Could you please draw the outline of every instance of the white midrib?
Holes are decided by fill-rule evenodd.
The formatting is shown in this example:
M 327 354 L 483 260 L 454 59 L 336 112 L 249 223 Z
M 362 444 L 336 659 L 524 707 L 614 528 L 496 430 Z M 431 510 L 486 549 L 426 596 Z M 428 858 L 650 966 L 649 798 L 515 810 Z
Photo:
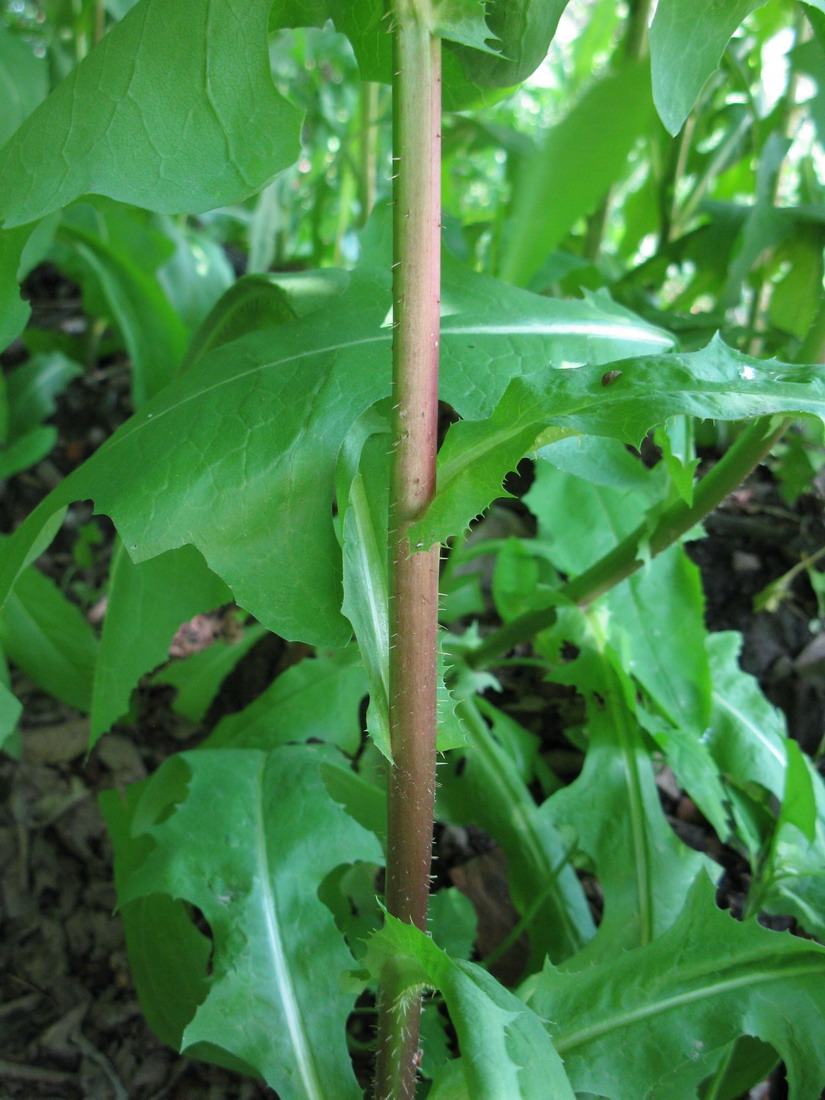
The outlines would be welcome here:
M 704 999 L 708 999 L 756 984 L 821 974 L 823 970 L 822 961 L 804 963 L 772 972 L 766 969 L 754 970 L 736 977 L 702 985 L 698 988 L 649 1002 L 635 1008 L 613 1014 L 608 1018 L 561 1037 L 552 1037 L 556 1050 L 562 1055 L 584 1043 L 590 1042 L 616 1030 L 674 1008 L 678 1008 Z
M 548 321 L 538 324 L 452 326 L 442 321 L 441 337 L 457 335 L 519 335 L 582 334 L 622 338 L 628 336 L 644 340 L 661 349 L 662 339 L 656 334 L 623 322 L 604 322 L 591 325 L 581 322 Z M 157 421 L 192 401 L 223 386 L 233 384 L 266 369 L 317 356 L 368 345 L 391 342 L 392 330 L 381 330 L 377 333 L 349 341 L 338 341 L 324 347 L 303 349 L 296 353 L 262 363 L 258 363 L 246 370 L 217 381 L 208 387 L 187 395 L 178 402 L 158 413 L 141 413 L 130 431 L 124 433 L 109 446 L 110 450 L 147 425 L 150 420 Z
M 327 1100 L 317 1073 L 312 1053 L 312 1046 L 304 1024 L 303 1015 L 294 987 L 277 917 L 275 896 L 268 871 L 268 856 L 265 837 L 263 803 L 264 772 L 266 764 L 265 758 L 260 765 L 257 790 L 257 862 L 262 871 L 263 910 L 274 980 L 295 1061 L 307 1100 Z
M 731 704 L 719 693 L 713 691 L 713 697 L 717 703 L 743 724 L 750 732 L 771 754 L 783 767 L 787 764 L 785 754 L 776 747 L 747 716 Z

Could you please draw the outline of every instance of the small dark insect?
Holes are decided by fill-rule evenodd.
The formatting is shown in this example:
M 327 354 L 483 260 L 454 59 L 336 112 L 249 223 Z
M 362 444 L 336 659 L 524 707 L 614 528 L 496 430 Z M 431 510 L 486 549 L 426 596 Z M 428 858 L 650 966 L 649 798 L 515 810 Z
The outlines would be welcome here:
M 602 376 L 601 380 L 602 386 L 607 386 L 613 383 L 622 375 L 622 371 L 618 370 L 612 370 L 607 372 Z

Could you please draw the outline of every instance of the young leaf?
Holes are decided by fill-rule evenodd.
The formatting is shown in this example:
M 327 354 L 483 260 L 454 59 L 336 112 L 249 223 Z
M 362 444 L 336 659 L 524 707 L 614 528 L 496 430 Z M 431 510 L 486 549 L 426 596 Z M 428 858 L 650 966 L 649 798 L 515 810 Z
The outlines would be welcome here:
M 671 134 L 678 134 L 707 78 L 717 67 L 728 41 L 747 15 L 765 4 L 768 0 L 727 0 L 723 4 L 711 0 L 660 0 L 650 31 L 650 50 L 654 101 L 662 121 Z
M 337 866 L 355 861 L 380 862 L 379 843 L 330 800 L 320 775 L 317 755 L 309 747 L 291 746 L 268 753 L 241 749 L 191 752 L 180 756 L 190 773 L 186 796 L 170 817 L 145 829 L 156 845 L 120 891 L 122 905 L 156 893 L 182 898 L 197 906 L 210 924 L 214 940 L 212 973 L 208 995 L 184 1031 L 183 1050 L 205 1041 L 227 1050 L 257 1070 L 284 1100 L 360 1100 L 361 1095 L 350 1066 L 345 1043 L 345 1022 L 354 999 L 340 993 L 339 977 L 353 962 L 331 914 L 317 896 L 317 883 Z
M 417 991 L 423 986 L 439 989 L 444 996 L 463 1056 L 461 1063 L 467 1089 L 475 1100 L 545 1100 L 549 1095 L 555 1100 L 575 1100 L 561 1061 L 549 1040 L 539 1018 L 520 1000 L 479 967 L 471 963 L 453 960 L 420 930 L 386 914 L 384 928 L 370 939 L 364 962 L 373 978 L 379 978 L 385 966 L 393 967 L 402 977 L 404 990 Z
M 0 230 L 0 349 L 4 350 L 24 329 L 30 314 L 30 306 L 21 299 L 18 283 L 18 272 L 22 251 L 30 235 L 30 229 L 24 228 L 13 230 Z
M 575 1088 L 614 1100 L 639 1100 L 640 1096 L 663 1100 L 683 1100 L 710 1074 L 738 1035 L 754 1035 L 774 1047 L 787 1066 L 791 1100 L 803 1100 L 818 1095 L 825 1083 L 825 1053 L 819 1040 L 825 1005 L 825 948 L 811 942 L 767 930 L 752 922 L 741 924 L 715 907 L 711 883 L 701 875 L 677 921 L 665 935 L 634 951 L 618 953 L 585 970 L 564 974 L 548 964 L 529 1003 L 549 1024 L 549 1030 Z
M 252 647 L 266 635 L 265 629 L 258 624 L 246 626 L 240 639 L 219 640 L 205 649 L 170 663 L 156 673 L 150 680 L 154 683 L 165 683 L 176 689 L 177 693 L 171 704 L 173 710 L 195 722 L 202 722 L 223 681 Z
M 107 203 L 93 205 L 83 203 L 64 213 L 57 235 L 58 241 L 67 245 L 74 254 L 67 266 L 73 274 L 78 265 L 92 273 L 105 301 L 102 305 L 117 323 L 132 361 L 134 404 L 139 407 L 170 381 L 182 359 L 189 335 L 185 323 L 169 302 L 159 282 L 155 268 L 169 259 L 171 248 L 169 240 L 153 228 L 143 213 Z
M 610 591 L 606 602 L 613 615 L 610 629 L 612 637 L 622 633 L 633 676 L 674 726 L 689 730 L 698 738 L 702 737 L 709 721 L 711 710 L 711 672 L 705 649 L 704 602 L 699 572 L 680 546 L 673 546 L 658 556 L 641 571 Z
M 87 193 L 95 193 L 167 213 L 198 212 L 240 200 L 254 193 L 297 158 L 301 115 L 273 87 L 267 45 L 267 28 L 271 0 L 249 0 L 240 21 L 232 5 L 213 5 L 210 0 L 177 0 L 171 7 L 162 0 L 140 0 L 21 126 L 0 151 L 0 221 L 7 227 L 31 222 Z
M 656 788 L 650 755 L 640 730 L 636 713 L 635 688 L 616 654 L 589 630 L 586 618 L 576 610 L 561 611 L 556 628 L 539 643 L 543 651 L 556 657 L 559 646 L 566 641 L 579 648 L 579 656 L 566 664 L 555 660 L 551 677 L 558 682 L 574 684 L 587 700 L 589 744 L 583 771 L 573 783 L 551 796 L 541 808 L 541 817 L 561 830 L 573 830 L 578 848 L 592 857 L 604 893 L 605 913 L 598 932 L 591 944 L 570 963 L 578 969 L 594 958 L 603 959 L 620 950 L 644 945 L 662 934 L 675 921 L 685 892 L 702 868 L 702 857 L 679 841 L 664 818 Z M 595 799 L 602 808 L 597 816 L 591 811 Z
M 539 961 L 547 955 L 558 962 L 580 951 L 593 936 L 595 929 L 585 896 L 569 859 L 569 853 L 555 824 L 539 809 L 516 764 L 496 738 L 496 730 L 502 720 L 494 707 L 484 707 L 493 719 L 492 731 L 473 703 L 458 704 L 468 733 L 469 747 L 439 775 L 438 814 L 450 822 L 464 826 L 475 824 L 487 830 L 507 855 L 509 883 L 514 904 L 522 915 L 533 915 L 528 930 L 534 957 Z
M 7 656 L 40 686 L 70 706 L 87 713 L 91 704 L 93 675 L 98 643 L 91 628 L 76 605 L 72 604 L 51 580 L 35 568 L 31 568 L 22 574 L 0 617 L 0 637 Z
M 648 130 L 652 111 L 648 65 L 644 63 L 627 66 L 591 85 L 565 118 L 550 129 L 539 152 L 524 160 L 517 178 L 499 271 L 503 280 L 525 286 L 541 267 L 552 250 L 578 219 L 591 213 L 616 181 L 627 172 L 628 157 L 638 138 Z
M 131 693 L 141 676 L 166 660 L 171 640 L 179 626 L 197 614 L 231 601 L 231 594 L 221 580 L 207 568 L 200 554 L 191 545 L 170 551 L 140 564 L 134 564 L 119 539 L 115 546 L 110 573 L 109 596 L 95 672 L 90 725 L 90 747 L 128 710 Z
M 498 51 L 490 44 L 496 40 L 485 19 L 485 0 L 434 0 L 432 11 L 432 32 L 440 37 L 498 57 Z
M 5 380 L 8 402 L 8 419 L 6 440 L 0 451 L 0 478 L 6 478 L 33 465 L 51 451 L 57 439 L 57 430 L 51 425 L 42 425 L 42 420 L 54 413 L 56 397 L 64 390 L 71 380 L 82 373 L 82 367 L 57 351 L 34 357 L 8 374 Z
M 384 755 L 391 760 L 389 713 L 389 649 L 388 505 L 390 454 L 390 438 L 386 422 L 371 408 L 356 424 L 345 442 L 339 462 L 337 500 L 343 513 L 342 536 L 344 595 L 342 610 L 352 624 L 369 680 L 369 702 L 367 722 L 371 737 Z
M 11 691 L 6 683 L 0 681 L 0 750 L 16 755 L 14 748 L 14 737 L 22 710 L 22 705 Z M 5 666 L 5 658 L 2 662 L 3 671 L 7 673 Z
M 289 742 L 316 740 L 336 745 L 353 757 L 361 744 L 360 705 L 367 691 L 367 682 L 358 652 L 353 646 L 338 652 L 318 653 L 314 659 L 306 659 L 282 672 L 267 689 L 245 708 L 222 719 L 205 743 L 208 748 L 240 747 L 268 750 Z

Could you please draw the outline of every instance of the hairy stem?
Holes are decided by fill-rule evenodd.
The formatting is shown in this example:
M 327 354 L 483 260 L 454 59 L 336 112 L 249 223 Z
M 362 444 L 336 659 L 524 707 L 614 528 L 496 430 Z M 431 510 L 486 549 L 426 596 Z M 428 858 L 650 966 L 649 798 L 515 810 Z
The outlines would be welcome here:
M 441 102 L 440 41 L 430 33 L 429 0 L 395 0 L 395 56 L 393 96 L 393 139 L 395 152 L 393 301 L 395 330 L 393 347 L 394 423 L 395 451 L 391 489 L 391 608 L 390 723 L 393 763 L 389 775 L 388 835 L 386 905 L 391 914 L 424 930 L 427 922 L 435 779 L 436 686 L 439 550 L 415 551 L 406 533 L 430 502 L 435 490 L 440 302 L 440 148 Z M 375 1096 L 380 1100 L 407 1100 L 415 1095 L 420 997 L 402 997 L 396 972 L 390 964 L 382 975 Z

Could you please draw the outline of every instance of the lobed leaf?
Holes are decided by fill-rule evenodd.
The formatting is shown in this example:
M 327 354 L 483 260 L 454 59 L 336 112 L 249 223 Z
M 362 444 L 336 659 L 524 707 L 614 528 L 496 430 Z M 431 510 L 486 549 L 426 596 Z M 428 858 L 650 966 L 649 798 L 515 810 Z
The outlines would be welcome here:
M 501 56 L 461 47 L 456 50 L 469 80 L 482 86 L 503 88 L 519 84 L 535 71 L 544 59 L 568 0 L 488 0 L 486 7 L 486 19 L 490 36 L 498 40 L 496 44 Z
M 550 1095 L 556 1100 L 575 1100 L 561 1062 L 537 1016 L 521 1001 L 497 982 L 485 971 L 472 963 L 453 960 L 420 930 L 387 914 L 384 928 L 371 937 L 364 962 L 372 978 L 379 979 L 385 966 L 391 966 L 400 978 L 405 991 L 416 992 L 423 986 L 439 989 L 444 996 L 463 1056 L 461 1063 L 466 1089 L 477 1100 L 544 1100 Z
M 227 582 L 237 602 L 282 637 L 333 647 L 345 645 L 351 628 L 341 612 L 341 554 L 333 524 L 331 502 L 337 458 L 346 434 L 363 411 L 389 393 L 392 329 L 384 323 L 389 302 L 388 272 L 363 268 L 352 274 L 348 287 L 329 308 L 221 346 L 178 377 L 119 430 L 89 461 L 60 485 L 17 531 L 3 558 L 0 588 L 7 591 L 53 513 L 73 499 L 93 498 L 97 510 L 111 515 L 132 559 L 139 562 L 189 543 L 201 551 L 210 569 Z M 592 298 L 582 302 L 552 302 L 448 265 L 444 294 L 442 396 L 463 416 L 478 417 L 493 409 L 513 374 L 547 373 L 549 361 L 601 357 L 665 346 L 669 338 L 606 300 Z
M 330 912 L 318 898 L 317 884 L 337 866 L 358 860 L 380 862 L 379 843 L 331 801 L 320 774 L 316 752 L 298 745 L 267 752 L 248 749 L 202 750 L 180 755 L 190 774 L 186 796 L 171 816 L 143 828 L 156 845 L 120 891 L 122 905 L 157 893 L 185 899 L 201 909 L 213 933 L 212 973 L 207 996 L 184 1031 L 183 1050 L 203 1042 L 219 1046 L 258 1071 L 284 1100 L 360 1100 L 361 1094 L 347 1057 L 345 1024 L 354 999 L 340 992 L 339 977 L 353 962 Z
M 685 893 L 702 868 L 703 858 L 678 840 L 663 815 L 655 782 L 651 757 L 636 714 L 636 690 L 618 655 L 601 638 L 599 629 L 591 627 L 585 615 L 573 608 L 560 612 L 557 626 L 538 641 L 542 652 L 553 660 L 552 680 L 572 684 L 586 697 L 588 744 L 583 771 L 573 783 L 552 795 L 541 808 L 541 818 L 563 832 L 572 831 L 577 849 L 591 856 L 604 896 L 604 916 L 594 940 L 569 963 L 578 970 L 594 958 L 603 959 L 616 951 L 644 945 L 662 934 L 675 920 Z M 556 656 L 563 643 L 573 644 L 579 652 L 573 660 L 564 663 Z M 601 810 L 596 816 L 591 809 L 596 802 Z
M 654 355 L 614 363 L 615 372 L 589 366 L 571 370 L 549 369 L 538 377 L 514 378 L 489 420 L 452 425 L 439 454 L 437 494 L 421 520 L 411 528 L 410 538 L 424 547 L 460 532 L 500 493 L 503 478 L 527 454 L 542 443 L 542 434 L 552 427 L 570 435 L 581 432 L 638 444 L 649 429 L 678 414 L 732 421 L 771 413 L 790 412 L 825 417 L 825 378 L 819 366 L 795 366 L 755 360 L 730 349 L 717 337 L 704 350 L 690 354 Z
M 677 921 L 666 934 L 638 950 L 614 954 L 586 970 L 566 973 L 547 964 L 529 1003 L 546 1021 L 574 1088 L 614 1100 L 683 1100 L 715 1068 L 739 1035 L 753 1035 L 771 1045 L 787 1065 L 791 1100 L 801 1100 L 818 1095 L 825 1083 L 825 1053 L 819 1040 L 825 1004 L 825 948 L 814 943 L 764 929 L 753 922 L 739 923 L 715 907 L 711 883 L 700 875 Z

